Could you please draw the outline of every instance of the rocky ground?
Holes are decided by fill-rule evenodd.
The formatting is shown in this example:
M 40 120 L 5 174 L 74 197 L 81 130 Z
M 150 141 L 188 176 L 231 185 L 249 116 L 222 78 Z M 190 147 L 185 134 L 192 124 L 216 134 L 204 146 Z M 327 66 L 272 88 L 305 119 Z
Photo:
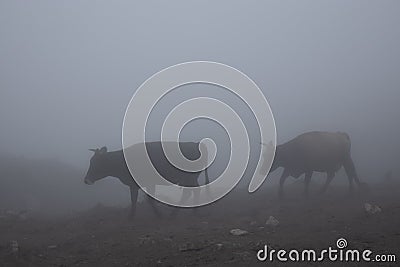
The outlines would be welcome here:
M 348 196 L 347 188 L 338 186 L 330 188 L 326 195 L 320 196 L 313 195 L 307 201 L 303 197 L 299 185 L 288 186 L 285 201 L 279 201 L 276 188 L 250 195 L 244 192 L 234 192 L 216 203 L 196 210 L 183 210 L 175 217 L 170 216 L 171 209 L 164 206 L 160 207 L 164 214 L 163 218 L 157 218 L 149 209 L 148 204 L 144 203 L 139 205 L 135 222 L 128 220 L 128 208 L 122 208 L 99 206 L 89 210 L 60 218 L 47 218 L 16 212 L 4 212 L 0 217 L 0 266 L 254 266 L 285 266 L 289 263 L 281 263 L 275 259 L 272 263 L 257 261 L 256 253 L 266 245 L 275 249 L 304 249 L 313 248 L 319 251 L 330 246 L 335 247 L 338 238 L 346 238 L 349 248 L 362 250 L 369 249 L 375 254 L 395 254 L 399 258 L 400 230 L 400 200 L 399 187 L 392 185 L 373 186 L 368 194 L 358 192 L 352 197 Z M 365 266 L 365 262 L 355 263 L 337 262 L 337 263 L 326 262 L 305 262 L 289 264 L 293 266 Z M 364 204 L 367 202 L 382 208 L 374 214 L 367 213 Z M 265 225 L 270 215 L 280 222 L 277 226 Z M 397 263 L 371 263 L 370 266 L 399 266 L 399 259 Z M 232 231 L 243 235 L 235 235 L 230 232 L 235 228 L 246 232 Z

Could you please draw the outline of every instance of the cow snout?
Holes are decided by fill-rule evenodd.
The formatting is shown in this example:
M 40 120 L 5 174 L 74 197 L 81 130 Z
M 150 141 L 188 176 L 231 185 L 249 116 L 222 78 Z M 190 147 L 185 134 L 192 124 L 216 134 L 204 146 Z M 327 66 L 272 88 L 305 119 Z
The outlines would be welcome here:
M 94 182 L 86 178 L 85 177 L 84 182 L 85 184 L 90 185 L 94 184 Z

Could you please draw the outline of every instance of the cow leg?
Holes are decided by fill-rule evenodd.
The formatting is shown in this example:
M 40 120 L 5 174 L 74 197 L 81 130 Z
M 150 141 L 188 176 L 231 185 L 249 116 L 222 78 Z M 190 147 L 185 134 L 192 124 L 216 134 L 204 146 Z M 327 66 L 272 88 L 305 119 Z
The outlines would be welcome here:
M 193 188 L 193 203 L 196 205 L 198 205 L 200 201 L 200 190 L 202 189 L 198 188 Z
M 359 183 L 356 171 L 352 159 L 349 157 L 350 158 L 346 159 L 343 165 L 346 173 L 348 177 L 349 183 L 349 193 L 352 194 L 353 194 L 354 190 L 354 179 L 355 181 L 355 178 L 359 185 Z
M 192 189 L 183 188 L 182 195 L 179 204 L 181 206 L 188 201 L 189 197 L 190 199 Z M 181 209 L 180 207 L 176 207 L 171 214 L 172 217 L 175 217 L 180 209 Z
M 282 199 L 284 195 L 283 192 L 283 188 L 285 181 L 289 175 L 289 173 L 285 170 L 284 170 L 280 178 L 279 193 L 279 197 Z
M 325 183 L 323 187 L 322 187 L 320 192 L 321 194 L 326 192 L 326 191 L 328 187 L 335 175 L 335 172 L 328 172 L 327 174 L 327 178 Z
M 130 217 L 132 218 L 134 217 L 136 212 L 136 208 L 138 192 L 139 188 L 136 186 L 132 186 L 130 187 L 131 201 L 131 206 Z
M 354 192 L 354 178 L 352 176 L 348 176 L 349 184 L 349 193 L 351 196 Z
M 305 174 L 305 178 L 304 182 L 305 182 L 304 194 L 307 199 L 309 195 L 309 185 L 313 172 L 306 172 Z
M 182 194 L 181 200 L 180 201 L 180 205 L 182 205 L 187 202 L 191 195 L 192 191 L 192 189 L 190 189 L 184 188 Z
M 202 189 L 198 188 L 193 188 L 193 192 L 192 190 L 193 196 L 193 203 L 194 205 L 198 205 L 200 202 L 200 190 Z M 198 213 L 198 207 L 194 207 L 193 209 L 193 213 L 196 214 Z
M 162 216 L 162 215 L 159 211 L 156 204 L 156 200 L 149 195 L 147 195 L 147 198 L 150 205 L 153 211 L 157 217 L 161 218 Z M 155 187 L 151 187 L 147 188 L 148 191 L 151 195 L 155 195 Z

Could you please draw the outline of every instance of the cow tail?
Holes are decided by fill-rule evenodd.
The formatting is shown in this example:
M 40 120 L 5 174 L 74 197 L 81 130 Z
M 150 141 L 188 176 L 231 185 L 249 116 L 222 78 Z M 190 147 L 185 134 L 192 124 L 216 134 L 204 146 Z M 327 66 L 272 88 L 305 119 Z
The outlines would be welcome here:
M 350 137 L 348 133 L 344 132 L 339 132 L 344 135 L 346 139 L 350 142 Z
M 208 169 L 207 164 L 209 162 L 206 162 L 206 165 L 204 170 L 205 174 L 205 181 L 206 189 L 205 187 L 206 193 L 209 197 L 211 195 L 210 186 L 210 182 L 208 173 Z M 208 161 L 208 152 L 206 156 L 207 161 Z

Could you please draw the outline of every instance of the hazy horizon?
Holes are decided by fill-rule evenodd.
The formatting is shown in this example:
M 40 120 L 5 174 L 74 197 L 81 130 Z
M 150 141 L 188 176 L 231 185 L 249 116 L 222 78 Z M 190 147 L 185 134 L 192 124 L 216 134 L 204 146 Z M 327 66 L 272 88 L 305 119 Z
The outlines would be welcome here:
M 3 127 L 0 142 L 0 153 L 33 158 L 53 158 L 83 169 L 87 168 L 91 154 L 87 149 L 106 145 L 111 150 L 121 149 L 121 129 L 124 112 L 136 88 L 151 75 L 168 66 L 187 61 L 208 60 L 228 64 L 248 74 L 260 87 L 269 101 L 275 117 L 279 144 L 305 131 L 322 130 L 348 132 L 352 138 L 354 159 L 364 175 L 371 175 L 370 171 L 378 173 L 397 166 L 400 130 L 398 121 L 399 105 L 400 32 L 398 11 L 400 6 L 398 1 L 300 1 L 236 2 L 232 1 L 170 2 L 114 2 L 100 1 L 95 4 L 87 2 L 21 1 L 1 1 L 0 6 L 0 88 L 0 122 Z

